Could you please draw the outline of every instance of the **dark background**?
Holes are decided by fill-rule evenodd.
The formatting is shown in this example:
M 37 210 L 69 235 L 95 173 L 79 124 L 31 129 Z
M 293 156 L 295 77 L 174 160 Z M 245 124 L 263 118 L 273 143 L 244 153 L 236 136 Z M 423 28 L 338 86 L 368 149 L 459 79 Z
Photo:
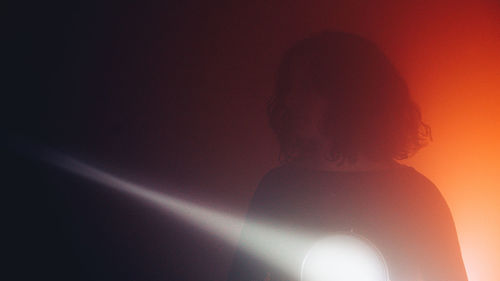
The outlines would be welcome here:
M 5 132 L 8 145 L 17 144 L 17 150 L 9 149 L 3 158 L 7 168 L 4 200 L 7 240 L 7 272 L 12 273 L 15 280 L 224 280 L 233 249 L 225 243 L 143 202 L 77 177 L 22 154 L 23 142 L 52 148 L 130 180 L 152 186 L 160 191 L 209 206 L 230 210 L 237 216 L 243 216 L 249 199 L 260 178 L 278 160 L 277 147 L 266 124 L 265 107 L 271 90 L 272 75 L 283 46 L 277 46 L 276 31 L 293 41 L 290 27 L 279 22 L 273 8 L 264 12 L 254 3 L 199 1 L 41 1 L 30 3 L 17 3 L 8 7 L 6 64 L 8 73 L 4 95 Z M 263 32 L 275 21 L 275 34 Z

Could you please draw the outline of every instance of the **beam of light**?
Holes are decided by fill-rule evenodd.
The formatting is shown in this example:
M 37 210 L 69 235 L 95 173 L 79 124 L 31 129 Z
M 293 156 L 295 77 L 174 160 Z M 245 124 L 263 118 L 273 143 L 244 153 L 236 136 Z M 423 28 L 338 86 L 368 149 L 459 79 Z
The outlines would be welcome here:
M 245 221 L 243 226 L 244 220 L 212 209 L 206 208 L 178 198 L 159 192 L 138 184 L 125 180 L 67 156 L 51 151 L 43 151 L 40 155 L 41 159 L 61 169 L 95 182 L 103 186 L 125 193 L 149 203 L 176 216 L 181 219 L 219 238 L 232 245 L 238 245 L 242 250 L 291 277 L 298 277 L 301 263 L 309 247 L 314 241 L 311 235 L 296 232 L 289 229 L 277 227 L 268 222 Z M 240 233 L 244 226 L 246 235 L 240 239 Z
M 339 240 L 340 244 L 345 244 L 344 247 L 332 247 L 332 243 L 319 246 L 327 251 L 317 251 L 316 234 L 303 232 L 275 226 L 268 222 L 247 221 L 243 227 L 243 220 L 218 211 L 196 205 L 187 201 L 152 190 L 144 186 L 130 182 L 81 162 L 73 158 L 58 153 L 45 151 L 40 153 L 41 159 L 64 170 L 93 181 L 102 185 L 125 193 L 142 200 L 162 209 L 223 240 L 232 245 L 239 243 L 239 247 L 246 252 L 293 279 L 298 279 L 302 272 L 312 264 L 319 263 L 326 264 L 318 259 L 318 257 L 330 259 L 335 256 L 339 262 L 338 255 L 328 253 L 329 249 L 338 252 L 339 248 L 346 257 L 355 257 L 353 261 L 357 263 L 359 270 L 366 271 L 363 267 L 369 258 L 359 257 L 360 250 L 349 256 L 350 247 L 355 251 L 360 249 L 359 244 L 347 243 L 348 239 Z M 245 235 L 239 239 L 242 226 L 245 230 Z M 365 281 L 387 281 L 380 279 L 366 279 Z M 373 268 L 373 264 L 367 266 L 369 272 Z M 357 279 L 344 279 L 346 280 L 361 281 Z M 340 263 L 342 268 L 346 263 Z M 320 281 L 332 279 L 321 279 Z M 335 246 L 339 246 L 338 242 Z

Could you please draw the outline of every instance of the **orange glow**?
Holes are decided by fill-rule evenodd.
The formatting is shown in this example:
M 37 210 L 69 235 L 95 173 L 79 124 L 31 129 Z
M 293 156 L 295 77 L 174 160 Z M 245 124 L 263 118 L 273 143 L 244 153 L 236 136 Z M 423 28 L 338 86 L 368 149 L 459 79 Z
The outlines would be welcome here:
M 315 7 L 315 17 L 301 23 L 315 30 L 330 28 L 357 33 L 376 42 L 390 57 L 406 79 L 412 96 L 421 107 L 424 122 L 431 126 L 434 141 L 404 163 L 414 167 L 434 182 L 444 195 L 453 214 L 461 245 L 464 260 L 470 281 L 497 281 L 500 274 L 500 269 L 497 265 L 500 258 L 500 180 L 500 2 L 496 0 L 458 1 L 389 1 L 346 1 L 336 6 L 325 0 L 325 6 Z
M 406 162 L 427 176 L 438 186 L 445 197 L 453 213 L 468 274 L 471 281 L 496 281 L 500 275 L 500 268 L 497 267 L 500 256 L 500 185 L 500 3 L 472 2 L 466 5 L 462 4 L 451 5 L 446 9 L 433 7 L 432 13 L 427 13 L 425 17 L 414 10 L 407 21 L 412 21 L 412 29 L 403 31 L 401 37 L 406 42 L 405 47 L 387 45 L 389 55 L 394 58 L 407 80 L 413 96 L 421 106 L 424 119 L 432 128 L 434 141 L 411 159 Z

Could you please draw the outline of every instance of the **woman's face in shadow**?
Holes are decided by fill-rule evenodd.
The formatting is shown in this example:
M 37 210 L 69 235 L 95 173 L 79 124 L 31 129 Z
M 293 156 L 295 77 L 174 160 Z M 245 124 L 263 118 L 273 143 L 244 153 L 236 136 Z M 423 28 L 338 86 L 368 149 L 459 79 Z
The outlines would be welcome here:
M 286 101 L 286 106 L 289 110 L 291 116 L 294 133 L 295 138 L 303 145 L 305 145 L 312 149 L 316 150 L 325 144 L 325 138 L 321 132 L 321 128 L 324 122 L 324 118 L 327 106 L 327 102 L 325 98 L 311 91 L 299 91 L 297 90 L 290 93 Z

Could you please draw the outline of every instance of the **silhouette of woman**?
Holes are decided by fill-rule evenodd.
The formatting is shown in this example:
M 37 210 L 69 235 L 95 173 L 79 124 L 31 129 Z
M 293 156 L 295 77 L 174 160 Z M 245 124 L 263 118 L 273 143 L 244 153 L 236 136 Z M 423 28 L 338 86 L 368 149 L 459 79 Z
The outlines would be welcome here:
M 277 71 L 274 95 L 268 106 L 270 124 L 280 144 L 280 157 L 282 165 L 269 171 L 262 179 L 254 195 L 247 215 L 248 219 L 276 221 L 282 224 L 327 233 L 349 230 L 361 235 L 375 244 L 386 259 L 391 281 L 467 281 L 453 219 L 444 199 L 434 184 L 414 169 L 396 162 L 414 154 L 431 139 L 430 128 L 422 122 L 418 106 L 411 100 L 406 83 L 386 56 L 375 44 L 354 34 L 327 31 L 315 34 L 297 43 L 285 53 Z M 284 280 L 272 267 L 247 254 L 238 247 L 229 274 L 229 281 Z M 250 234 L 246 225 L 241 238 L 243 242 Z

